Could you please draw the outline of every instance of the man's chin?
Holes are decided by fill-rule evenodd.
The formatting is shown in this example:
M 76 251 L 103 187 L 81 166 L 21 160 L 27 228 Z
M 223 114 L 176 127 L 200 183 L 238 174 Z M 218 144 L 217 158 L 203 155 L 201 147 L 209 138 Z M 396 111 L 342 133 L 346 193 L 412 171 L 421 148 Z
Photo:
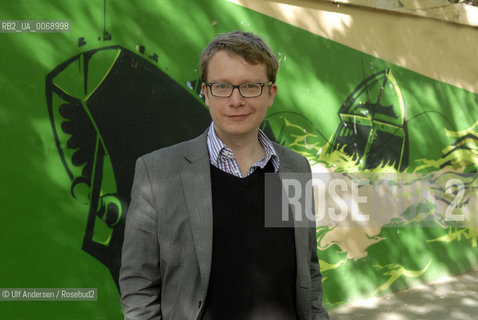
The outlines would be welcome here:
M 222 132 L 229 137 L 240 138 L 245 137 L 253 134 L 257 131 L 253 128 L 244 126 L 236 126 L 228 128 Z

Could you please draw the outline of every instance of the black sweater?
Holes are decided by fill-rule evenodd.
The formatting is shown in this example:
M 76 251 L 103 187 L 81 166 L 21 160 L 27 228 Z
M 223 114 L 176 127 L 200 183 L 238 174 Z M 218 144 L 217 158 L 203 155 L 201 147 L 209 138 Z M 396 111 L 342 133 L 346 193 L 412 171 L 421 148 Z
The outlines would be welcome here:
M 248 177 L 239 178 L 224 172 L 211 165 L 211 171 L 213 214 L 213 249 L 211 273 L 203 320 L 289 320 L 296 319 L 295 303 L 296 267 L 294 232 L 293 228 L 265 228 L 264 223 L 264 172 L 273 172 L 273 165 L 269 162 L 264 169 L 258 169 Z M 281 201 L 279 193 L 276 201 Z

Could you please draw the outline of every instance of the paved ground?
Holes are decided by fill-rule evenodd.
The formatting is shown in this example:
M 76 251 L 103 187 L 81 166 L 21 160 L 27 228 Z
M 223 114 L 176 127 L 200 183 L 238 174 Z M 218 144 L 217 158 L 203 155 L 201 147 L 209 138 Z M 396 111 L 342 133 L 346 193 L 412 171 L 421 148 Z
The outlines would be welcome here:
M 444 278 L 429 284 L 373 299 L 355 302 L 352 304 L 337 309 L 330 313 L 331 320 L 425 320 L 433 319 L 434 320 L 471 320 L 478 319 L 478 269 L 457 276 Z

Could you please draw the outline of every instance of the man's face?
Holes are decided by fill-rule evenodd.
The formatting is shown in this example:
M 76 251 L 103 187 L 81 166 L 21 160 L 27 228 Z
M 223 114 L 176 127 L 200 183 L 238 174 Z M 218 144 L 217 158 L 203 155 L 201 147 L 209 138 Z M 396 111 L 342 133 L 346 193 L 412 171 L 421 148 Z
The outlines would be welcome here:
M 241 96 L 238 89 L 234 89 L 232 95 L 226 98 L 213 96 L 203 82 L 202 89 L 205 94 L 205 103 L 209 107 L 215 130 L 219 138 L 224 139 L 250 137 L 257 136 L 257 132 L 259 127 L 266 115 L 267 110 L 272 104 L 278 87 L 274 84 L 270 87 L 264 86 L 261 96 L 250 98 L 245 98 Z M 263 83 L 269 81 L 266 74 L 266 66 L 263 64 L 251 64 L 247 62 L 241 57 L 234 54 L 230 54 L 225 51 L 219 51 L 213 55 L 208 64 L 208 71 L 207 82 L 212 83 L 224 83 L 236 85 L 248 83 Z

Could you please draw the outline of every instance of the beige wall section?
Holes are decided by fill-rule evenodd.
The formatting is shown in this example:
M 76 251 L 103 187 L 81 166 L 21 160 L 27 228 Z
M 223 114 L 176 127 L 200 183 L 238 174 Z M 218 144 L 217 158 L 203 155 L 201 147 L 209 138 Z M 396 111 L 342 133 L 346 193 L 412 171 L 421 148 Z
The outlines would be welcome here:
M 341 4 L 360 6 L 364 6 L 374 8 L 381 10 L 386 10 L 436 19 L 472 26 L 478 26 L 478 7 L 473 6 L 462 3 L 452 3 L 447 0 L 328 0 L 328 1 Z
M 270 16 L 318 35 L 324 37 L 435 79 L 457 86 L 478 94 L 478 28 L 460 25 L 437 20 L 361 7 L 336 4 L 327 1 L 311 0 L 227 0 L 232 2 Z

